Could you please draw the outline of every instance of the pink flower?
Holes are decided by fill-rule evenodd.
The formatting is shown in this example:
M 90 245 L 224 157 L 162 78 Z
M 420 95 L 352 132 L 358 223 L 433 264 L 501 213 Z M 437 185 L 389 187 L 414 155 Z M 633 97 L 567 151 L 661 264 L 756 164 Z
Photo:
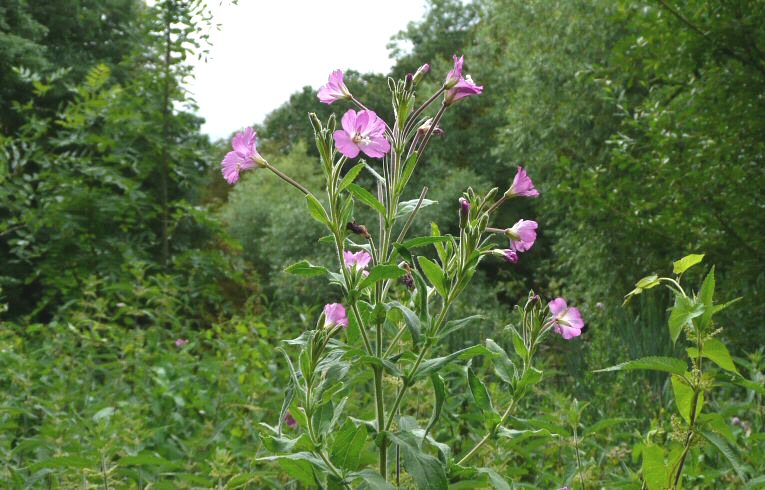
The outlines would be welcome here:
M 462 78 L 462 72 L 464 61 L 464 56 L 462 56 L 458 59 L 455 54 L 453 55 L 454 65 L 452 69 L 447 74 L 444 84 L 447 89 L 454 87 Z
M 343 129 L 334 131 L 334 138 L 338 151 L 348 158 L 355 158 L 361 151 L 371 158 L 382 158 L 390 149 L 390 144 L 384 136 L 386 126 L 383 120 L 370 110 L 355 111 L 351 109 L 344 114 L 341 121 Z
M 290 412 L 287 412 L 287 413 L 284 418 L 284 420 L 287 426 L 293 429 L 297 427 L 297 422 Z
M 317 95 L 321 103 L 330 104 L 338 100 L 346 99 L 352 97 L 350 92 L 344 83 L 343 78 L 343 72 L 338 69 L 331 73 L 328 78 L 328 83 L 320 88 Z
M 534 221 L 521 219 L 511 228 L 507 229 L 505 233 L 510 239 L 510 248 L 515 251 L 520 252 L 528 251 L 533 245 L 536 239 L 536 231 L 539 225 Z
M 346 311 L 342 304 L 336 303 L 325 305 L 324 309 L 325 321 L 324 326 L 327 328 L 331 328 L 340 325 L 344 327 L 348 327 L 348 321 Z
M 447 75 L 444 85 L 446 89 L 445 97 L 444 101 L 447 106 L 461 99 L 472 95 L 476 95 L 482 93 L 483 87 L 475 84 L 469 75 L 465 77 L 462 76 L 462 71 L 464 60 L 464 55 L 458 59 L 455 54 L 454 59 L 454 67 Z
M 355 253 L 348 251 L 344 251 L 343 254 L 344 261 L 347 268 L 355 270 L 361 270 L 366 269 L 369 264 L 371 260 L 371 256 L 365 251 L 360 251 Z
M 175 342 L 176 347 L 182 347 L 188 344 L 190 340 L 186 339 L 178 338 Z
M 549 308 L 552 315 L 552 320 L 555 332 L 561 335 L 564 339 L 569 340 L 581 334 L 584 324 L 580 311 L 576 308 L 569 308 L 564 298 L 559 297 L 549 303 Z
M 261 166 L 265 164 L 265 160 L 260 156 L 256 149 L 256 133 L 252 128 L 248 127 L 243 132 L 236 133 L 231 143 L 234 150 L 227 153 L 221 163 L 221 169 L 224 177 L 229 184 L 234 184 L 239 180 L 240 172 L 251 168 L 257 164 Z
M 413 82 L 416 84 L 420 82 L 425 75 L 430 71 L 430 65 L 426 63 L 417 69 L 417 70 L 414 74 L 413 78 Z
M 519 166 L 510 189 L 505 194 L 506 197 L 511 198 L 516 196 L 531 197 L 535 197 L 539 195 L 539 193 L 534 186 L 533 182 L 527 174 L 523 167 Z
M 501 251 L 502 253 L 503 258 L 508 262 L 513 263 L 517 263 L 519 259 L 518 255 L 516 251 L 511 249 L 506 249 Z

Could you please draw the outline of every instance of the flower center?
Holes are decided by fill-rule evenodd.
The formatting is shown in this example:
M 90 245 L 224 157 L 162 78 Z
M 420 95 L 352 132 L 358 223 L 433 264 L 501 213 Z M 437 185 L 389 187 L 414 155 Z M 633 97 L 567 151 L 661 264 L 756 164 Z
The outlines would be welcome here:
M 370 138 L 362 136 L 360 133 L 355 133 L 353 137 L 352 138 L 353 143 L 359 145 L 369 145 L 371 142 Z

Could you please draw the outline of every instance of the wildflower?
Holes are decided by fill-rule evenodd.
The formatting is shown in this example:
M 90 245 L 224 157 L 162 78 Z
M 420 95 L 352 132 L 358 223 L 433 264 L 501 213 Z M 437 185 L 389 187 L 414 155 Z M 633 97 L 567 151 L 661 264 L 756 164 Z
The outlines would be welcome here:
M 527 174 L 523 167 L 519 166 L 510 189 L 505 194 L 506 197 L 510 198 L 518 196 L 527 197 L 535 197 L 539 195 L 539 193 L 534 186 L 533 182 Z
M 482 93 L 483 87 L 475 84 L 470 76 L 462 77 L 462 69 L 464 61 L 464 55 L 458 59 L 455 54 L 454 59 L 454 67 L 447 75 L 444 85 L 446 90 L 444 102 L 447 106 L 461 99 L 472 95 L 476 95 Z
M 445 80 L 444 85 L 446 89 L 450 89 L 459 83 L 462 78 L 462 70 L 464 62 L 464 56 L 462 56 L 458 59 L 455 54 L 453 55 L 454 65 L 452 69 L 448 72 Z
M 372 158 L 380 158 L 390 151 L 390 144 L 384 136 L 385 122 L 370 110 L 355 111 L 351 109 L 346 112 L 341 121 L 343 129 L 334 131 L 334 138 L 338 151 L 348 158 L 355 158 L 361 152 Z
M 460 227 L 463 228 L 467 225 L 469 218 L 470 208 L 470 204 L 469 200 L 464 197 L 460 197 L 458 201 L 459 203 L 459 209 Z
M 175 342 L 176 347 L 182 347 L 188 344 L 189 342 L 189 340 L 188 339 L 178 338 Z
M 501 253 L 504 259 L 508 262 L 513 263 L 517 263 L 519 259 L 518 255 L 516 251 L 512 249 L 506 249 L 501 251 Z
M 293 429 L 297 427 L 297 422 L 290 412 L 287 412 L 287 413 L 284 418 L 284 420 L 287 426 Z
M 316 95 L 322 103 L 330 104 L 338 100 L 346 99 L 352 97 L 350 92 L 344 83 L 343 78 L 343 72 L 339 69 L 334 71 L 329 75 L 327 84 L 321 87 Z
M 266 162 L 259 154 L 256 149 L 256 133 L 252 128 L 248 127 L 243 131 L 236 134 L 233 138 L 231 143 L 233 150 L 227 153 L 221 163 L 221 167 L 222 173 L 225 179 L 229 184 L 233 184 L 237 182 L 242 171 L 249 169 L 256 165 L 260 166 L 264 166 Z
M 549 303 L 549 308 L 552 315 L 552 322 L 555 332 L 561 335 L 564 339 L 569 340 L 581 334 L 584 324 L 580 311 L 576 308 L 568 307 L 565 299 L 559 297 Z
M 371 256 L 365 251 L 360 251 L 355 253 L 348 251 L 344 251 L 343 256 L 346 267 L 353 270 L 361 270 L 366 269 L 369 264 L 371 260 Z
M 528 251 L 533 245 L 536 239 L 536 231 L 539 225 L 534 221 L 521 219 L 511 228 L 504 231 L 510 240 L 510 248 L 515 251 L 520 252 Z
M 324 310 L 325 321 L 324 326 L 327 328 L 338 326 L 348 327 L 348 321 L 345 308 L 342 304 L 334 303 L 325 305 Z

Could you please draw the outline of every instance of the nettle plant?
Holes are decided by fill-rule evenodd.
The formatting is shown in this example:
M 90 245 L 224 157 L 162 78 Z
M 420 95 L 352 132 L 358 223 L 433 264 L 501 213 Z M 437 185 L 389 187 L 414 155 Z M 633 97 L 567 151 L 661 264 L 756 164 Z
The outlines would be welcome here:
M 705 401 L 712 389 L 722 381 L 729 381 L 751 389 L 751 383 L 740 375 L 726 346 L 719 337 L 723 329 L 715 323 L 715 315 L 741 298 L 721 304 L 715 302 L 715 270 L 712 266 L 697 292 L 687 291 L 681 284 L 685 272 L 702 261 L 704 254 L 691 254 L 673 263 L 674 277 L 661 277 L 655 274 L 642 278 L 625 298 L 625 304 L 644 291 L 664 284 L 673 294 L 675 300 L 668 319 L 669 336 L 674 345 L 684 332 L 688 346 L 683 357 L 647 357 L 622 363 L 596 372 L 627 370 L 651 370 L 669 373 L 677 414 L 672 416 L 670 433 L 653 429 L 635 447 L 634 458 L 642 458 L 641 474 L 644 489 L 659 490 L 681 488 L 684 473 L 691 449 L 707 443 L 718 450 L 727 459 L 742 482 L 746 480 L 748 469 L 740 463 L 731 447 L 736 441 L 729 426 L 719 413 L 704 411 Z M 709 369 L 712 365 L 724 370 Z
M 426 199 L 427 188 L 423 188 L 416 199 L 406 201 L 407 185 L 435 135 L 444 133 L 439 127 L 444 112 L 461 99 L 480 94 L 484 89 L 462 74 L 463 58 L 454 57 L 454 66 L 439 89 L 416 108 L 415 88 L 431 68 L 426 64 L 402 80 L 388 79 L 395 119 L 390 125 L 353 96 L 337 69 L 318 93 L 319 101 L 329 104 L 346 99 L 359 109 L 345 112 L 337 129 L 334 114 L 324 124 L 313 114 L 309 114 L 326 181 L 326 206 L 309 189 L 277 169 L 256 151 L 256 133 L 249 127 L 234 137 L 231 150 L 222 161 L 223 176 L 233 185 L 246 169 L 266 168 L 303 193 L 310 216 L 325 226 L 329 234 L 318 241 L 334 248 L 338 264 L 326 267 L 301 261 L 285 269 L 297 275 L 326 277 L 341 300 L 325 306 L 313 329 L 286 343 L 283 353 L 291 376 L 278 424 L 262 436 L 263 444 L 276 455 L 260 459 L 277 461 L 294 479 L 310 486 L 392 488 L 391 482 L 411 481 L 417 488 L 447 489 L 447 481 L 488 482 L 500 488 L 509 487 L 493 469 L 468 466 L 494 436 L 511 434 L 510 417 L 521 396 L 542 379 L 542 372 L 532 365 L 533 357 L 546 334 L 553 330 L 568 340 L 579 335 L 584 325 L 579 311 L 560 297 L 546 305 L 533 292 L 518 310 L 517 327 L 509 327 L 515 352 L 512 357 L 493 340 L 442 356 L 435 351 L 443 339 L 475 318 L 450 319 L 450 310 L 484 259 L 493 257 L 513 263 L 535 243 L 537 222 L 522 219 L 510 228 L 489 227 L 495 212 L 512 199 L 539 195 L 527 173 L 520 167 L 507 191 L 499 195 L 497 187 L 481 195 L 469 188 L 454 199 L 459 235 L 442 234 L 434 223 L 430 236 L 408 237 L 419 210 L 435 202 Z M 432 437 L 446 398 L 446 384 L 439 372 L 447 365 L 466 360 L 467 385 L 476 404 L 485 416 L 485 434 L 476 434 L 474 446 L 462 456 L 454 455 L 449 447 Z M 485 386 L 470 366 L 471 359 L 480 355 L 492 360 L 498 378 L 509 386 L 510 400 L 502 412 L 495 407 Z M 432 414 L 427 421 L 406 415 L 406 397 L 415 384 L 430 382 L 433 394 Z M 359 202 L 377 214 L 376 230 L 355 220 L 354 209 Z M 370 191 L 355 181 L 366 170 L 376 185 Z M 370 421 L 345 413 L 350 406 L 376 416 Z M 362 153 L 374 161 L 352 163 Z M 507 247 L 497 249 L 496 238 L 506 241 Z M 372 410 L 357 407 L 369 399 Z M 431 256 L 420 253 L 433 247 Z

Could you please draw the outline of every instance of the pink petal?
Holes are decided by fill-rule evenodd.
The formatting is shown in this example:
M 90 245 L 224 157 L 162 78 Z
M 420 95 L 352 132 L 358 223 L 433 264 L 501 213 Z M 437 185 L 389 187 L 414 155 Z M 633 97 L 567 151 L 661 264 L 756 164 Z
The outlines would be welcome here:
M 382 158 L 389 152 L 391 147 L 389 142 L 384 137 L 380 136 L 373 136 L 370 143 L 366 145 L 361 145 L 361 150 L 368 156 L 374 158 Z
M 342 130 L 336 130 L 333 135 L 336 147 L 340 153 L 349 158 L 355 158 L 359 153 L 359 148 L 352 140 L 350 135 L 346 132 Z
M 549 308 L 552 315 L 557 318 L 558 316 L 566 310 L 567 306 L 565 299 L 561 297 L 552 300 L 549 304 Z
M 352 137 L 356 132 L 356 127 L 357 113 L 353 109 L 349 109 L 342 117 L 341 122 L 342 127 L 348 135 Z

